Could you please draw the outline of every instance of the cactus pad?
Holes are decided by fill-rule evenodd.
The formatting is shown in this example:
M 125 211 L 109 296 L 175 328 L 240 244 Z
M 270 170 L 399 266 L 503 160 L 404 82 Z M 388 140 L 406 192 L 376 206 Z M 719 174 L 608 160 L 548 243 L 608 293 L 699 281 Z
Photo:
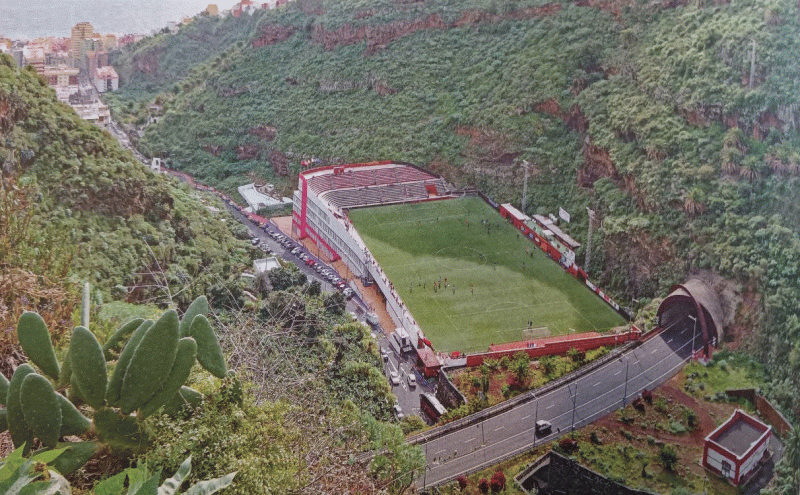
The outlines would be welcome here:
M 180 336 L 184 337 L 188 336 L 195 317 L 199 315 L 207 315 L 209 311 L 208 299 L 203 295 L 197 298 L 191 303 L 180 322 Z
M 136 318 L 123 325 L 112 334 L 102 347 L 106 360 L 109 360 L 113 359 L 113 355 L 112 351 L 118 348 L 126 338 L 127 338 L 141 325 L 144 320 L 143 318 Z
M 44 376 L 34 373 L 30 373 L 23 379 L 20 396 L 20 400 L 25 420 L 34 436 L 39 438 L 45 447 L 54 448 L 57 444 L 61 429 L 62 419 L 60 404 L 50 383 Z
M 227 373 L 227 366 L 216 336 L 213 329 L 205 316 L 199 314 L 193 321 L 189 334 L 193 338 L 197 341 L 198 350 L 197 359 L 202 367 L 218 378 L 224 378 Z
M 182 338 L 179 342 L 176 357 L 169 375 L 163 386 L 139 411 L 138 416 L 140 419 L 151 415 L 179 392 L 181 388 L 188 378 L 192 367 L 196 361 L 196 357 L 198 348 L 194 339 L 190 338 Z
M 24 456 L 28 453 L 34 437 L 33 433 L 25 420 L 24 414 L 20 400 L 21 390 L 23 381 L 27 375 L 35 373 L 35 370 L 29 364 L 23 364 L 16 369 L 9 384 L 6 406 L 7 406 L 7 412 L 8 428 L 11 435 L 13 443 L 16 449 L 25 443 Z
M 124 414 L 129 414 L 133 411 L 140 408 L 160 390 L 167 378 L 174 362 L 177 351 L 179 334 L 179 323 L 176 310 L 168 310 L 148 329 L 135 351 L 126 369 L 120 394 L 119 406 Z
M 0 405 L 6 406 L 6 399 L 8 391 L 9 383 L 8 379 L 0 372 Z
M 50 334 L 44 321 L 37 313 L 31 312 L 25 312 L 20 318 L 18 323 L 17 330 L 19 342 L 29 359 L 46 375 L 50 377 L 54 380 L 58 380 L 59 374 L 59 367 L 52 344 Z
M 55 393 L 58 400 L 61 412 L 62 420 L 60 436 L 81 435 L 87 432 L 91 425 L 91 420 L 83 415 L 69 400 L 59 393 Z
M 118 359 L 108 385 L 106 396 L 108 403 L 115 406 L 119 404 L 121 390 L 126 370 L 136 348 L 141 341 L 147 331 L 154 323 L 152 320 L 144 320 L 141 324 L 135 331 L 124 348 Z
M 95 409 L 101 408 L 104 404 L 108 380 L 105 359 L 101 346 L 93 334 L 84 327 L 76 327 L 73 331 L 69 348 L 69 355 L 72 371 L 84 400 Z

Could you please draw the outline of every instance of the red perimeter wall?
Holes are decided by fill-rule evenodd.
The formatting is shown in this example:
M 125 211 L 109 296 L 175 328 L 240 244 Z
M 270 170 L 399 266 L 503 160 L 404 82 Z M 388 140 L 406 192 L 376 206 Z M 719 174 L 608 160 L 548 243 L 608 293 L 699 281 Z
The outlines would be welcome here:
M 468 355 L 466 365 L 470 367 L 481 365 L 485 359 L 500 359 L 505 356 L 511 357 L 518 352 L 522 351 L 527 353 L 532 359 L 548 355 L 559 355 L 566 354 L 569 349 L 574 348 L 584 352 L 606 346 L 620 345 L 638 339 L 642 332 L 634 325 L 628 332 L 617 334 L 598 335 L 588 334 L 578 334 L 569 339 L 550 342 L 545 339 L 523 341 L 517 342 L 518 345 L 501 350 Z

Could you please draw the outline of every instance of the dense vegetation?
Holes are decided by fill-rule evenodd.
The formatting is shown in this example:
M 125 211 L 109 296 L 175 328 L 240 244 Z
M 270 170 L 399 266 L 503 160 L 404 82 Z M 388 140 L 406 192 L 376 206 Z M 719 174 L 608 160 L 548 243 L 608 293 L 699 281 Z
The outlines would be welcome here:
M 54 93 L 33 71 L 17 69 L 9 57 L 0 59 L 0 158 L 2 162 L 2 207 L 0 252 L 4 307 L 10 310 L 2 313 L 3 327 L 12 326 L 23 304 L 53 315 L 51 328 L 65 328 L 68 313 L 55 309 L 72 307 L 74 281 L 83 279 L 99 288 L 98 301 L 112 297 L 138 301 L 171 302 L 185 307 L 195 296 L 206 293 L 217 299 L 237 288 L 237 273 L 250 262 L 247 245 L 234 237 L 231 226 L 207 208 L 221 205 L 194 197 L 188 190 L 150 172 L 108 134 L 80 119 L 71 108 L 57 101 Z
M 729 2 L 541 2 L 525 0 L 452 2 L 445 0 L 419 2 L 298 0 L 283 9 L 240 20 L 255 36 L 221 50 L 195 51 L 195 66 L 181 65 L 184 77 L 159 77 L 131 66 L 129 59 L 157 53 L 223 21 L 200 18 L 168 40 L 164 36 L 136 46 L 118 58 L 127 85 L 114 99 L 116 110 L 132 123 L 148 116 L 139 89 L 158 90 L 165 114 L 158 124 L 147 126 L 139 146 L 149 154 L 168 157 L 173 165 L 229 190 L 250 173 L 292 186 L 291 173 L 282 180 L 282 162 L 295 172 L 302 157 L 317 156 L 325 161 L 406 160 L 443 174 L 457 185 L 474 184 L 501 201 L 520 201 L 522 160 L 531 162 L 528 211 L 549 213 L 561 205 L 574 214 L 570 234 L 585 242 L 588 205 L 598 212 L 592 260 L 587 269 L 602 284 L 641 309 L 691 272 L 703 271 L 724 279 L 736 291 L 724 340 L 746 347 L 766 366 L 765 392 L 795 421 L 800 417 L 800 323 L 796 302 L 800 297 L 800 207 L 795 192 L 800 184 L 798 5 L 790 0 L 735 0 Z
M 125 476 L 139 477 L 158 472 L 149 482 L 156 486 L 193 457 L 189 484 L 238 472 L 227 493 L 396 493 L 405 490 L 423 461 L 420 449 L 404 444 L 402 427 L 389 422 L 395 399 L 383 375 L 375 342 L 367 330 L 345 317 L 342 294 L 321 294 L 320 287 L 289 266 L 247 285 L 240 276 L 257 252 L 243 240 L 248 232 L 224 214 L 224 205 L 149 171 L 103 131 L 79 119 L 32 69 L 18 69 L 5 54 L 0 60 L 0 324 L 1 373 L 7 378 L 27 360 L 13 330 L 23 310 L 36 310 L 42 316 L 54 343 L 53 359 L 66 363 L 72 327 L 77 325 L 78 289 L 85 280 L 91 282 L 93 296 L 85 298 L 85 308 L 92 308 L 89 326 L 100 343 L 107 343 L 115 329 L 133 317 L 151 318 L 169 307 L 182 311 L 197 294 L 207 294 L 211 308 L 209 318 L 237 375 L 220 380 L 195 367 L 186 383 L 206 394 L 203 403 L 175 417 L 157 414 L 135 420 L 154 442 L 133 452 L 109 441 L 85 467 L 68 476 L 74 493 L 87 493 L 98 480 L 124 472 L 109 493 L 120 493 Z M 14 455 L 1 460 L 0 484 L 8 486 L 12 469 L 25 479 L 28 467 Z M 79 433 L 82 440 L 94 441 L 102 435 L 93 429 Z M 97 411 L 81 405 L 82 412 L 98 422 Z M 0 416 L 5 426 L 7 409 L 0 406 Z M 122 471 L 138 460 L 140 469 Z M 355 459 L 370 449 L 377 455 Z M 114 410 L 103 403 L 103 415 Z

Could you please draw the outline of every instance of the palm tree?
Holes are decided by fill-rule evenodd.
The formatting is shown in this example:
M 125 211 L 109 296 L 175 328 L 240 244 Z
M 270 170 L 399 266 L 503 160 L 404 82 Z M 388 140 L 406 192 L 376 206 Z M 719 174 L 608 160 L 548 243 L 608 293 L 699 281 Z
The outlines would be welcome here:
M 706 208 L 705 203 L 704 205 L 705 196 L 701 190 L 695 187 L 684 193 L 684 211 L 692 218 L 705 212 Z
M 770 169 L 777 175 L 784 175 L 788 173 L 790 168 L 788 163 L 782 159 L 776 154 L 772 153 L 768 153 L 765 157 L 765 162 Z
M 731 127 L 726 133 L 723 139 L 723 146 L 727 148 L 737 148 L 741 149 L 742 145 L 743 131 L 738 127 Z
M 760 172 L 758 163 L 755 162 L 755 157 L 749 156 L 741 163 L 739 171 L 739 176 L 743 179 L 753 182 L 758 178 Z

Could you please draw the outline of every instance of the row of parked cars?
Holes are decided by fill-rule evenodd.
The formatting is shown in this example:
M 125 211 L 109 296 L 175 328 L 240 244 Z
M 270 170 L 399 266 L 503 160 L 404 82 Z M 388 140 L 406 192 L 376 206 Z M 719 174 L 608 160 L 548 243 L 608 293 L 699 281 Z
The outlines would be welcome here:
M 354 290 L 347 286 L 346 281 L 339 276 L 337 272 L 321 263 L 319 263 L 300 246 L 284 235 L 273 230 L 265 229 L 265 233 L 274 239 L 289 252 L 298 258 L 315 271 L 324 279 L 331 283 L 333 286 L 342 291 L 347 299 L 353 298 Z M 257 241 L 259 238 L 253 238 Z

